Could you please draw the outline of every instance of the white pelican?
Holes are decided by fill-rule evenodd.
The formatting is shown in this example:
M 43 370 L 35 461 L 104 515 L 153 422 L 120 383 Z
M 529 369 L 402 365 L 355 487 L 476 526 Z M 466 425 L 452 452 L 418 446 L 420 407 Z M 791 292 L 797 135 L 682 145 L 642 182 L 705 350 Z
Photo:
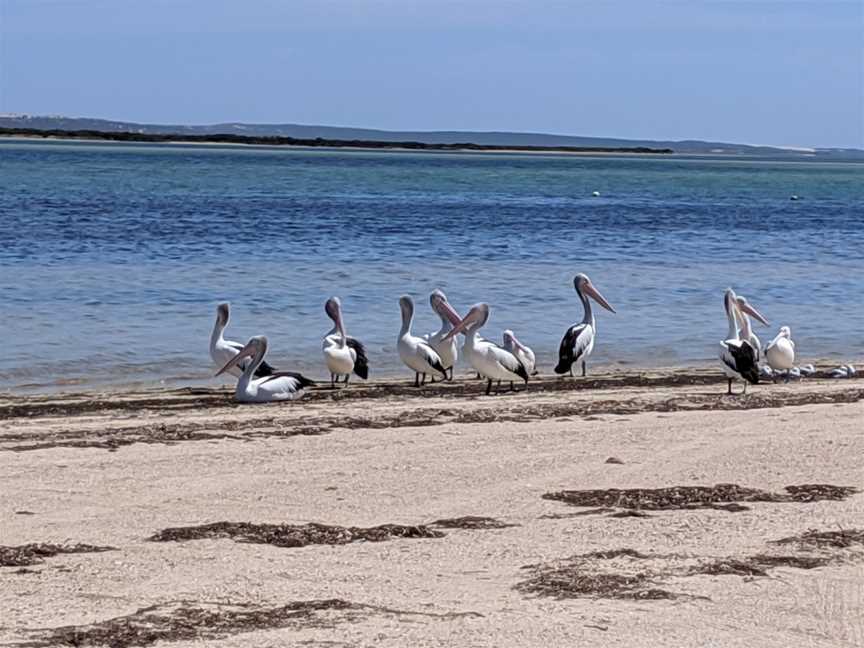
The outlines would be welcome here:
M 210 355 L 216 367 L 221 367 L 240 352 L 243 347 L 241 343 L 224 339 L 223 334 L 230 317 L 230 303 L 224 302 L 217 305 L 216 318 L 210 341 Z M 256 371 L 255 376 L 260 377 L 271 375 L 276 371 L 267 362 L 262 362 Z M 229 373 L 239 378 L 242 374 L 246 363 L 236 366 L 232 366 Z
M 462 321 L 444 338 L 451 338 L 464 330 L 466 339 L 463 349 L 465 356 L 473 368 L 488 380 L 486 394 L 490 393 L 493 380 L 499 381 L 495 393 L 502 380 L 510 381 L 523 380 L 527 386 L 529 375 L 521 361 L 512 353 L 488 340 L 479 337 L 478 332 L 489 318 L 489 306 L 485 303 L 480 303 L 473 306 Z
M 538 373 L 535 368 L 535 355 L 532 349 L 522 344 L 516 337 L 512 330 L 507 329 L 503 333 L 503 348 L 517 357 L 523 365 L 530 377 Z
M 769 343 L 765 350 L 765 357 L 769 366 L 776 372 L 783 371 L 787 372 L 794 367 L 795 353 L 795 345 L 791 338 L 791 329 L 787 326 L 783 326 L 776 337 Z
M 304 388 L 315 383 L 296 372 L 276 372 L 269 376 L 254 378 L 253 375 L 261 364 L 266 353 L 268 344 L 266 336 L 255 336 L 232 358 L 215 374 L 217 376 L 240 364 L 243 359 L 251 356 L 252 360 L 248 362 L 237 384 L 235 391 L 235 398 L 238 402 L 253 403 L 293 400 L 302 397 Z
M 743 380 L 745 395 L 747 382 L 758 385 L 760 374 L 756 358 L 756 350 L 748 340 L 750 331 L 748 321 L 742 317 L 739 309 L 746 309 L 749 314 L 767 325 L 767 321 L 749 303 L 739 304 L 734 291 L 729 287 L 724 294 L 724 306 L 727 314 L 728 324 L 727 340 L 720 342 L 719 357 L 723 365 L 723 369 L 728 381 L 728 394 L 732 394 L 732 380 Z M 741 328 L 739 333 L 738 322 L 740 318 Z
M 617 312 L 613 308 L 593 285 L 587 275 L 580 273 L 574 277 L 574 287 L 583 305 L 584 312 L 582 322 L 572 325 L 565 333 L 559 348 L 559 361 L 554 370 L 557 374 L 564 374 L 568 372 L 573 376 L 573 365 L 581 361 L 582 371 L 582 376 L 587 376 L 586 362 L 593 350 L 596 331 L 596 323 L 588 296 L 592 297 L 598 304 L 613 313 Z
M 401 361 L 415 372 L 415 388 L 425 384 L 426 374 L 438 373 L 442 375 L 442 380 L 446 378 L 446 373 L 439 354 L 422 338 L 412 335 L 411 330 L 414 311 L 414 303 L 410 296 L 404 295 L 399 298 L 402 320 L 402 325 L 397 344 L 397 348 Z M 420 377 L 422 373 L 422 384 Z
M 760 363 L 763 359 L 763 348 L 760 340 L 753 330 L 751 324 L 746 308 L 749 303 L 745 297 L 736 294 L 736 300 L 739 306 L 738 315 L 742 321 L 742 327 L 744 324 L 744 320 L 746 320 L 746 325 L 749 332 L 748 336 L 741 335 L 742 339 L 747 339 L 756 350 L 757 354 L 757 363 Z
M 364 380 L 368 378 L 368 362 L 364 345 L 356 339 L 346 334 L 342 315 L 341 300 L 337 297 L 331 297 L 325 304 L 325 311 L 334 323 L 334 327 L 325 335 L 322 345 L 322 349 L 325 360 L 331 375 L 331 388 L 335 388 L 337 382 L 344 376 L 344 381 L 347 386 L 351 371 Z
M 445 372 L 449 370 L 449 380 L 453 380 L 453 370 L 458 358 L 458 346 L 456 338 L 444 339 L 453 327 L 461 318 L 450 305 L 444 292 L 436 288 L 430 295 L 430 303 L 433 310 L 441 319 L 441 325 L 438 331 L 424 337 L 438 354 L 445 369 Z

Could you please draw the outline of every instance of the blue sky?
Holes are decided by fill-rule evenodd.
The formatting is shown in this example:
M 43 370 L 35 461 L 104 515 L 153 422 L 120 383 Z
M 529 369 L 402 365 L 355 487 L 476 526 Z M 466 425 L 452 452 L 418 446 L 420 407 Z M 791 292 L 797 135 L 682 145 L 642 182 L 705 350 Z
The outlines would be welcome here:
M 288 122 L 400 129 L 512 130 L 655 139 L 711 139 L 761 144 L 864 147 L 864 0 L 741 1 L 573 0 L 567 1 L 391 0 L 0 0 L 0 112 L 86 116 L 161 123 Z

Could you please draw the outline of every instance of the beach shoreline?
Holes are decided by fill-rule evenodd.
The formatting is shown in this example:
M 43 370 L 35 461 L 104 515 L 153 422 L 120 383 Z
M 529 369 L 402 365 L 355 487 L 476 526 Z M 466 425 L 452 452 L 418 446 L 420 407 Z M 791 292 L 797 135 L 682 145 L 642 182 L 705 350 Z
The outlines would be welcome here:
M 313 645 L 569 645 L 581 640 L 600 646 L 692 645 L 695 631 L 700 645 L 759 646 L 858 646 L 864 635 L 858 614 L 864 590 L 864 554 L 858 546 L 801 550 L 771 543 L 810 530 L 856 529 L 864 513 L 864 472 L 859 464 L 864 448 L 864 381 L 814 378 L 801 383 L 752 385 L 747 396 L 726 396 L 722 376 L 706 371 L 541 380 L 528 392 L 486 397 L 480 380 L 415 389 L 404 382 L 312 390 L 303 401 L 250 406 L 236 405 L 228 388 L 151 389 L 0 398 L 0 525 L 7 548 L 36 543 L 93 545 L 111 550 L 42 557 L 31 566 L 0 567 L 6 586 L 0 596 L 0 642 L 20 642 L 50 632 L 116 632 L 134 621 L 148 627 L 158 609 L 174 647 L 195 646 L 202 636 L 213 646 L 262 646 L 305 641 Z M 674 510 L 575 507 L 543 497 L 565 489 L 709 487 L 727 483 L 767 493 L 770 500 Z M 570 566 L 650 575 L 657 600 L 607 591 L 559 597 L 527 593 L 541 572 Z M 274 533 L 268 525 L 336 524 L 333 533 L 369 533 L 374 525 L 395 524 L 428 536 L 297 548 L 230 539 L 235 522 L 251 533 Z M 228 619 L 221 635 L 170 634 L 213 605 Z M 836 498 L 788 501 L 785 488 L 809 484 L 854 489 Z M 198 540 L 153 542 L 153 536 L 219 523 L 227 530 Z M 754 565 L 756 560 L 819 566 L 754 568 L 755 572 L 713 572 L 712 563 Z M 269 625 L 275 606 L 310 606 L 304 621 Z M 235 625 L 229 620 L 252 608 L 260 622 Z M 147 607 L 149 622 L 134 615 Z

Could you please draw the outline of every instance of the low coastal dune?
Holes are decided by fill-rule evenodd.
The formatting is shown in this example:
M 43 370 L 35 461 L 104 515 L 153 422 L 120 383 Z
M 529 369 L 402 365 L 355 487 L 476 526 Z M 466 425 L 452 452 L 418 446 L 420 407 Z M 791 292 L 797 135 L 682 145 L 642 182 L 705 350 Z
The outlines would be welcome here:
M 523 393 L 484 398 L 479 380 L 415 388 L 376 382 L 340 391 L 314 389 L 299 403 L 238 407 L 227 389 L 163 390 L 0 398 L 0 645 L 225 646 L 634 646 L 864 646 L 864 381 L 813 379 L 793 384 L 760 384 L 747 396 L 725 396 L 725 383 L 715 370 L 596 375 L 584 381 L 540 380 Z

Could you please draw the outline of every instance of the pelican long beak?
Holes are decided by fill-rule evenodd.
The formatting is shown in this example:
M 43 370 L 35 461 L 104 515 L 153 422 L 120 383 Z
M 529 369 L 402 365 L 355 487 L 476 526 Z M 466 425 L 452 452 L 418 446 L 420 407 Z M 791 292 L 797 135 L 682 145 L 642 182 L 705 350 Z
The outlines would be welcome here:
M 241 360 L 248 356 L 253 356 L 257 348 L 257 344 L 255 340 L 250 340 L 239 353 L 226 363 L 213 377 L 216 377 L 222 374 L 234 366 L 238 366 Z
M 439 311 L 439 314 L 444 314 L 454 327 L 456 326 L 463 320 L 447 300 L 441 300 L 437 302 Z
M 613 313 L 616 313 L 616 311 L 593 285 L 589 280 L 584 287 L 584 291 L 599 304 L 606 309 Z
M 472 308 L 465 317 L 459 321 L 454 322 L 454 327 L 443 339 L 444 341 L 451 339 L 462 332 L 476 320 L 478 316 L 478 312 L 476 309 Z
M 764 325 L 769 325 L 769 322 L 751 305 L 746 302 L 739 305 L 739 309 L 745 313 L 749 314 Z

